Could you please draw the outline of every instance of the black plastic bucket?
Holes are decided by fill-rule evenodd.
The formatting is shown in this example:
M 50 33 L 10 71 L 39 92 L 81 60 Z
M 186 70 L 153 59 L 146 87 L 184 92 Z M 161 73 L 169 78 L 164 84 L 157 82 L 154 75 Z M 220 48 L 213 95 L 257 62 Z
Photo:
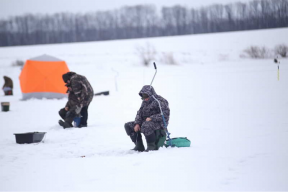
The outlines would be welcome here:
M 8 102 L 1 102 L 1 107 L 3 112 L 8 112 L 10 107 L 10 103 Z
M 16 139 L 16 143 L 21 144 L 25 144 L 25 143 L 29 144 L 32 143 L 36 143 L 41 142 L 43 138 L 46 133 L 47 132 L 28 132 L 26 133 L 16 133 L 14 134 Z

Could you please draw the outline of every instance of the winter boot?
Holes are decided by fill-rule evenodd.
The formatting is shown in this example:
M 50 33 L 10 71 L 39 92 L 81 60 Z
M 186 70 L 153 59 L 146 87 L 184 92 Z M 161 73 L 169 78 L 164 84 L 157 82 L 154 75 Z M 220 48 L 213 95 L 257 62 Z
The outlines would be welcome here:
M 72 124 L 65 121 L 65 122 L 61 120 L 58 121 L 60 122 L 58 122 L 60 126 L 62 126 L 64 129 L 73 127 L 73 125 Z
M 143 152 L 145 150 L 145 146 L 144 148 L 142 137 L 140 132 L 133 134 L 133 136 L 130 136 L 131 140 L 135 143 L 135 147 L 131 150 L 140 151 L 138 152 Z
M 156 150 L 158 150 L 156 146 L 156 136 L 154 132 L 153 133 L 147 136 L 145 136 L 146 138 L 147 146 L 147 150 L 146 148 L 145 152 Z
M 158 150 L 161 146 L 162 148 L 164 144 L 166 139 L 166 134 L 164 130 L 163 129 L 159 129 L 155 131 L 156 139 L 156 143 L 155 141 L 156 145 L 156 150 Z

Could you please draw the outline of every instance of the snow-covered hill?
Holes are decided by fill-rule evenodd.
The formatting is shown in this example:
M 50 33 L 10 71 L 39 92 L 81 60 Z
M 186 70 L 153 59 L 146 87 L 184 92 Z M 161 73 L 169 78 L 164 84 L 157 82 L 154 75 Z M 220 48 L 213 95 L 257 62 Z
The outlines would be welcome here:
M 272 59 L 257 59 L 239 58 L 244 49 L 252 45 L 271 47 L 283 43 L 288 44 L 288 28 L 279 29 L 172 37 L 65 44 L 0 48 L 0 76 L 7 75 L 14 80 L 14 96 L 10 97 L 0 95 L 1 102 L 10 101 L 10 112 L 0 112 L 1 125 L 0 132 L 0 191 L 70 191 L 74 190 L 113 191 L 151 191 L 236 190 L 240 191 L 247 190 L 288 190 L 288 138 L 288 59 L 280 59 L 280 80 L 277 79 L 277 68 Z M 43 54 L 48 54 L 65 60 L 70 70 L 86 76 L 90 80 L 95 92 L 109 90 L 111 95 L 94 97 L 89 109 L 88 127 L 81 129 L 75 128 L 64 130 L 56 123 L 59 119 L 58 110 L 64 106 L 67 100 L 35 100 L 21 101 L 21 92 L 18 78 L 20 73 L 20 68 L 10 66 L 16 60 L 25 60 Z M 157 93 L 167 99 L 170 103 L 171 115 L 169 128 L 172 137 L 188 137 L 191 141 L 191 148 L 162 148 L 158 151 L 145 153 L 134 153 L 128 150 L 134 146 L 124 131 L 124 122 L 133 121 L 141 103 L 138 93 L 144 84 L 150 84 L 155 71 L 151 64 L 149 67 L 142 66 L 136 52 L 136 47 L 145 47 L 148 42 L 157 52 L 156 62 L 158 66 L 158 72 L 153 84 Z M 22 133 L 32 131 L 47 131 L 44 143 L 18 145 L 15 141 L 14 133 Z M 168 53 L 172 54 L 179 65 L 167 65 L 162 62 L 161 57 Z M 1 77 L 0 84 L 5 83 Z

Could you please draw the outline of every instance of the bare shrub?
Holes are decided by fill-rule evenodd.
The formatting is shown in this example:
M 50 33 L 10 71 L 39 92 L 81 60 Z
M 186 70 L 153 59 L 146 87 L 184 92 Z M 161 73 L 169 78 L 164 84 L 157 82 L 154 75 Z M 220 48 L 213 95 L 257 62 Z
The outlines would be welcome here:
M 136 52 L 138 56 L 139 56 L 141 61 L 143 65 L 148 66 L 151 61 L 155 60 L 156 52 L 155 48 L 151 44 L 147 42 L 145 46 L 137 46 L 136 48 Z
M 160 59 L 161 62 L 167 64 L 176 65 L 177 63 L 174 57 L 173 53 L 169 52 L 163 52 Z
M 260 58 L 266 58 L 270 57 L 270 50 L 267 48 L 266 47 L 262 47 L 261 49 L 260 47 Z
M 285 58 L 286 56 L 287 58 L 288 50 L 288 46 L 284 44 L 280 44 L 282 45 L 277 45 L 274 50 L 274 51 L 276 55 L 280 55 Z
M 18 60 L 17 60 L 13 62 L 12 65 L 14 67 L 23 67 L 24 65 L 24 61 Z
M 244 54 L 245 52 L 249 57 L 254 58 L 266 58 L 270 56 L 270 50 L 267 48 L 263 46 L 263 47 L 252 46 L 244 50 Z
M 255 46 L 252 46 L 248 48 L 243 51 L 250 56 L 252 58 L 258 58 L 259 56 L 259 48 Z

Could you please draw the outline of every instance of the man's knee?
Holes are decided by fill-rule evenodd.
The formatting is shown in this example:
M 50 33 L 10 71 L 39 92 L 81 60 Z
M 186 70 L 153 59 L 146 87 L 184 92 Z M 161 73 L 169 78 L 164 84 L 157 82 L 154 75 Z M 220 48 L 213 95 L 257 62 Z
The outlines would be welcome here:
M 143 123 L 141 127 L 141 132 L 146 136 L 147 136 L 153 133 L 155 129 L 156 124 L 150 121 L 147 121 Z
M 63 108 L 59 110 L 59 114 L 62 119 L 65 119 L 66 114 L 66 110 Z
M 126 132 L 129 137 L 130 135 L 132 130 L 131 127 L 131 122 L 127 122 L 129 123 L 125 123 L 124 126 Z
M 145 128 L 143 129 L 147 128 L 155 126 L 155 125 L 156 124 L 151 121 L 147 121 L 143 122 L 143 123 L 141 127 Z

